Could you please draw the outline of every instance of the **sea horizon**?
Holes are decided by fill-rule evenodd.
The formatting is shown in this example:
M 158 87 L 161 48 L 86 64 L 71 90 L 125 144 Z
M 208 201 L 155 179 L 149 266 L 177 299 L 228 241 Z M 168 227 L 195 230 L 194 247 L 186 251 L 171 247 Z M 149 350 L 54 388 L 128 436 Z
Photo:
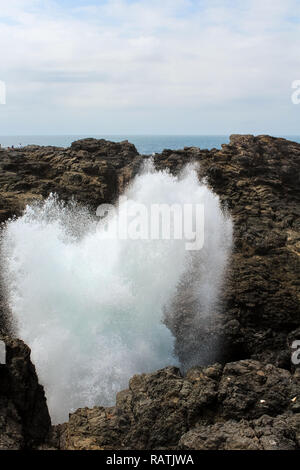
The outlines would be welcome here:
M 164 134 L 94 134 L 50 134 L 14 135 L 0 136 L 0 143 L 2 148 L 12 147 L 19 148 L 29 145 L 52 146 L 65 148 L 70 146 L 74 141 L 86 138 L 93 138 L 109 140 L 116 142 L 127 140 L 135 145 L 139 153 L 144 154 L 160 153 L 165 149 L 170 149 L 174 150 L 181 149 L 185 147 L 197 147 L 210 150 L 213 148 L 221 149 L 222 144 L 229 143 L 230 134 Z M 283 134 L 281 135 L 272 135 L 275 137 L 280 137 L 300 143 L 300 135 L 289 135 Z

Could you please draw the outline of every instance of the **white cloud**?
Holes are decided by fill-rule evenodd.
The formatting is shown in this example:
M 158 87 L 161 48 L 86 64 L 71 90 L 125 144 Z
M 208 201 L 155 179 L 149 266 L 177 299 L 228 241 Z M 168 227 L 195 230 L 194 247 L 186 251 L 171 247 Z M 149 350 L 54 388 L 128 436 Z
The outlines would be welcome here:
M 140 0 L 135 2 L 127 0 L 110 0 L 90 5 L 86 1 L 71 8 L 62 6 L 64 2 L 29 0 L 0 0 L 0 28 L 1 80 L 7 81 L 8 105 L 14 109 L 15 121 L 6 121 L 1 107 L 0 123 L 8 128 L 24 115 L 28 106 L 34 107 L 36 116 L 56 112 L 61 109 L 65 120 L 68 115 L 73 123 L 76 110 L 79 124 L 83 117 L 86 126 L 87 113 L 91 111 L 91 123 L 96 111 L 100 114 L 114 112 L 116 129 L 111 128 L 110 132 L 118 132 L 118 110 L 122 114 L 129 110 L 133 133 L 136 125 L 138 133 L 141 112 L 159 116 L 162 110 L 173 119 L 174 112 L 189 114 L 206 110 L 215 111 L 217 121 L 227 111 L 229 122 L 235 125 L 239 110 L 242 117 L 249 108 L 249 118 L 260 112 L 261 102 L 270 103 L 270 116 L 266 116 L 266 124 L 275 123 L 274 106 L 282 110 L 289 101 L 290 83 L 297 78 L 300 43 L 299 22 L 300 7 L 298 0 L 248 0 L 242 1 L 194 0 Z M 32 133 L 35 133 L 35 119 L 32 115 Z M 176 125 L 173 132 L 180 132 Z

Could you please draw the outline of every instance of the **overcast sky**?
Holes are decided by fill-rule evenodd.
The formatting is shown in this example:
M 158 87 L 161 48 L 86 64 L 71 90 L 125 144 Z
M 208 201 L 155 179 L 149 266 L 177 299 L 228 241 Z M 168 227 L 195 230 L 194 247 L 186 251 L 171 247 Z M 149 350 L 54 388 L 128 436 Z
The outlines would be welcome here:
M 0 79 L 7 83 L 7 105 L 0 105 L 0 134 L 216 134 L 245 133 L 300 134 L 300 105 L 291 104 L 292 82 L 300 78 L 300 0 L 59 0 L 0 0 Z

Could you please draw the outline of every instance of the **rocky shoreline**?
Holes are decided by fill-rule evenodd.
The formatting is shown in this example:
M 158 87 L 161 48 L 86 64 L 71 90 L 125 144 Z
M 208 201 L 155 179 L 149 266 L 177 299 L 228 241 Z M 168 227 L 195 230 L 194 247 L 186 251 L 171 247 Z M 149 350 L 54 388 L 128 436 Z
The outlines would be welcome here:
M 108 408 L 80 409 L 71 415 L 68 423 L 51 428 L 45 397 L 29 357 L 29 349 L 21 341 L 11 338 L 9 315 L 2 299 L 1 318 L 2 337 L 7 345 L 7 364 L 0 366 L 0 448 L 109 449 L 300 449 L 300 372 L 291 362 L 291 346 L 293 341 L 300 338 L 300 318 L 299 259 L 300 237 L 299 224 L 300 144 L 269 136 L 233 135 L 222 149 L 202 150 L 193 147 L 177 151 L 167 150 L 153 157 L 157 169 L 168 169 L 176 175 L 189 161 L 198 163 L 199 178 L 204 179 L 219 197 L 224 208 L 229 211 L 234 223 L 234 248 L 224 293 L 224 308 L 211 325 L 202 325 L 189 342 L 189 348 L 209 349 L 213 337 L 218 336 L 222 342 L 222 352 L 215 358 L 216 364 L 204 363 L 190 369 L 184 377 L 175 367 L 131 378 L 128 390 L 118 393 L 115 407 Z M 75 197 L 77 201 L 94 209 L 103 202 L 113 202 L 137 173 L 147 156 L 139 155 L 134 146 L 128 142 L 114 143 L 102 140 L 86 139 L 72 143 L 70 148 L 32 146 L 14 150 L 0 150 L 0 222 L 21 213 L 27 203 L 45 198 L 52 192 L 64 200 Z M 177 319 L 172 331 L 177 340 L 176 349 L 184 363 L 188 351 L 180 341 L 189 327 L 189 314 L 186 291 L 177 304 L 175 311 Z

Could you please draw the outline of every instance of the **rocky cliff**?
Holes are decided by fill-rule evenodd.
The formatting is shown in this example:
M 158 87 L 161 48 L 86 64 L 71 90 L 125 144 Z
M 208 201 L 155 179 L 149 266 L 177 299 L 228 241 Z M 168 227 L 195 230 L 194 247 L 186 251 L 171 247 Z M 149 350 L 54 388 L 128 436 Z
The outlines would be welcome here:
M 299 334 L 300 304 L 299 275 L 300 269 L 299 258 L 300 238 L 299 234 L 300 222 L 299 214 L 300 152 L 300 145 L 292 142 L 267 136 L 231 136 L 229 145 L 223 145 L 221 150 L 202 151 L 196 148 L 192 148 L 177 152 L 165 151 L 154 159 L 158 168 L 168 167 L 173 172 L 177 172 L 186 161 L 199 161 L 199 177 L 205 178 L 211 188 L 219 195 L 222 202 L 229 210 L 234 222 L 234 248 L 228 281 L 224 291 L 226 307 L 221 321 L 213 326 L 213 330 L 205 333 L 203 340 L 218 330 L 224 341 L 224 348 L 227 352 L 227 356 L 223 356 L 223 361 L 250 357 L 274 363 L 282 367 L 289 367 L 290 359 L 289 340 Z M 186 323 L 181 320 L 179 330 Z
M 236 449 L 251 450 L 292 450 L 300 447 L 300 426 L 299 403 L 295 397 L 299 397 L 300 374 L 291 375 L 288 371 L 254 361 L 246 360 L 228 364 L 224 367 L 218 364 L 205 368 L 191 368 L 184 379 L 177 368 L 168 368 L 149 374 L 135 376 L 130 380 L 129 389 L 121 392 L 117 395 L 116 406 L 111 408 L 80 409 L 71 415 L 68 423 L 55 428 L 53 441 L 60 449 L 143 449 L 232 450 Z
M 79 410 L 70 417 L 69 423 L 53 429 L 46 445 L 58 448 L 213 448 L 299 448 L 299 376 L 291 362 L 291 345 L 294 339 L 300 338 L 299 285 L 299 249 L 300 245 L 299 220 L 300 144 L 267 136 L 234 136 L 221 149 L 203 150 L 196 148 L 186 148 L 180 151 L 166 150 L 153 158 L 157 169 L 168 169 L 176 175 L 189 161 L 198 163 L 199 178 L 204 179 L 219 197 L 225 209 L 229 211 L 234 221 L 234 248 L 223 296 L 224 304 L 222 313 L 218 312 L 210 325 L 202 325 L 190 336 L 193 309 L 189 290 L 185 288 L 172 307 L 176 321 L 169 325 L 177 339 L 176 350 L 186 368 L 195 364 L 189 364 L 189 351 L 196 348 L 209 349 L 212 339 L 217 335 L 222 339 L 222 351 L 216 359 L 220 365 L 199 364 L 202 368 L 192 368 L 184 378 L 175 368 L 132 378 L 129 390 L 118 394 L 116 407 Z M 73 143 L 69 149 L 31 146 L 19 150 L 0 150 L 0 216 L 2 222 L 14 215 L 19 215 L 28 202 L 46 197 L 50 192 L 55 192 L 63 199 L 76 198 L 79 202 L 94 208 L 101 203 L 114 201 L 138 171 L 146 156 L 139 155 L 134 146 L 127 142 L 113 143 L 102 140 L 87 139 Z M 9 321 L 3 304 L 2 313 L 2 331 L 9 332 Z M 189 334 L 189 341 L 182 343 L 181 339 Z M 29 441 L 22 430 L 23 442 Z
M 0 336 L 1 341 L 5 342 L 6 350 L 6 364 L 0 364 L 0 450 L 19 449 L 29 449 L 42 443 L 45 439 L 49 432 L 51 424 L 43 388 L 38 382 L 38 380 L 35 369 L 30 359 L 30 349 L 22 341 L 3 336 Z

